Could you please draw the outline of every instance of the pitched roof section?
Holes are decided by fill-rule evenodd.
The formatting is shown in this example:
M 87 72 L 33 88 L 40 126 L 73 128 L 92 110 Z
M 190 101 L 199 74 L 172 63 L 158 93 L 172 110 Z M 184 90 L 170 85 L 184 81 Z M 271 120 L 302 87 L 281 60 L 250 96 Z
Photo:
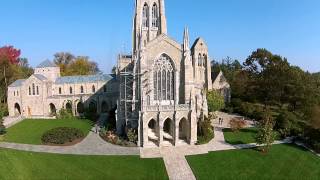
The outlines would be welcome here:
M 38 79 L 42 81 L 48 80 L 46 77 L 40 74 L 33 74 L 33 76 L 34 76 Z
M 41 68 L 54 67 L 58 67 L 58 66 L 49 60 L 45 60 L 47 61 L 44 61 L 37 66 L 37 68 Z
M 23 83 L 25 80 L 26 79 L 19 79 L 21 80 L 17 80 L 10 85 L 8 86 L 11 87 L 21 87 Z
M 80 76 L 68 76 L 57 78 L 55 84 L 67 84 L 84 83 L 101 82 L 106 82 L 114 79 L 114 77 L 110 75 L 104 74 L 98 74 L 98 75 Z

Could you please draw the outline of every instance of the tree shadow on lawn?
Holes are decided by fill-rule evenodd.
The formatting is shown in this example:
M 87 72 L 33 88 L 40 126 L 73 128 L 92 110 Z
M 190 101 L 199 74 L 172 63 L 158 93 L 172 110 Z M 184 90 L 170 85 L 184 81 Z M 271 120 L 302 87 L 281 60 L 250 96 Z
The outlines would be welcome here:
M 247 128 L 241 129 L 237 132 L 236 132 L 229 128 L 227 128 L 223 129 L 223 132 L 226 133 L 233 133 L 235 135 L 240 135 L 240 137 L 242 133 L 250 133 L 250 135 L 253 139 L 255 138 L 254 134 L 255 134 L 259 131 L 255 128 Z M 234 145 L 243 144 L 248 144 L 248 142 L 245 142 L 241 140 L 228 140 L 226 139 L 225 141 L 230 144 Z M 249 143 L 253 143 L 255 142 L 251 142 Z
M 295 148 L 293 149 L 299 150 L 305 152 L 310 152 L 309 150 L 304 147 L 300 146 L 297 145 L 293 143 L 288 143 L 290 144 L 280 144 L 283 146 L 287 146 L 291 148 Z M 268 152 L 263 152 L 261 149 L 261 147 L 253 147 L 255 148 L 250 148 L 253 150 L 265 155 L 268 155 Z M 272 152 L 272 147 L 275 146 L 279 146 L 277 145 L 273 145 L 271 146 L 271 150 Z

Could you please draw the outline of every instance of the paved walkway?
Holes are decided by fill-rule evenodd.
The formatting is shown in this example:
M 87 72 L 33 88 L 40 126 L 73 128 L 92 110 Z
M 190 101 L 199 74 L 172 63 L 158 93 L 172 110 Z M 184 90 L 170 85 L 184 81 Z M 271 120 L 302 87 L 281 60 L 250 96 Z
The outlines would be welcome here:
M 75 145 L 63 147 L 59 146 L 32 145 L 11 143 L 1 142 L 0 143 L 0 148 L 14 149 L 18 150 L 36 152 L 50 153 L 61 154 L 88 155 L 139 155 L 139 148 L 135 147 L 123 147 L 114 145 L 106 142 L 102 139 L 101 139 L 99 135 L 93 132 L 90 132 L 86 138 L 81 142 Z

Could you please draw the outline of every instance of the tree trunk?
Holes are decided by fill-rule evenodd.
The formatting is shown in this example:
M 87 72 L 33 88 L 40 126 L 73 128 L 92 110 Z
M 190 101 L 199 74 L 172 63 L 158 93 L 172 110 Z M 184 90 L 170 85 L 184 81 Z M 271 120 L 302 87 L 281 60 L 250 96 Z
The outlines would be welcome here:
M 4 75 L 5 84 L 4 97 L 4 101 L 3 99 L 4 103 L 7 103 L 7 89 L 8 87 L 6 73 L 6 66 L 4 66 L 4 71 L 3 69 Z

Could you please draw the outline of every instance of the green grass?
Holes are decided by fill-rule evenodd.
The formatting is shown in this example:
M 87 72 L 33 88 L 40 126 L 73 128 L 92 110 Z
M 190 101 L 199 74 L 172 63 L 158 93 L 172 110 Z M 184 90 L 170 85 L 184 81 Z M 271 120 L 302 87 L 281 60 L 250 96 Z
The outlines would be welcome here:
M 131 179 L 129 180 L 142 179 L 150 180 L 157 179 L 168 179 L 164 164 L 161 159 L 141 159 L 137 156 L 89 156 L 67 155 L 61 155 L 41 153 L 22 152 L 22 151 L 0 149 L 0 179 L 67 179 L 71 180 L 104 179 L 110 179 L 114 180 L 123 179 Z
M 274 145 L 268 154 L 263 154 L 255 149 L 237 150 L 214 152 L 205 155 L 189 156 L 187 159 L 196 177 L 201 180 L 210 179 L 242 179 L 255 180 L 253 179 L 279 180 L 319 179 L 320 175 L 320 159 L 319 157 L 304 149 L 293 145 Z
M 255 141 L 255 137 L 258 131 L 258 129 L 256 128 L 246 128 L 242 129 L 238 132 L 234 132 L 230 129 L 226 128 L 228 129 L 223 129 L 224 137 L 225 137 L 225 141 L 230 144 L 245 144 L 254 143 Z
M 246 144 L 255 143 L 256 141 L 255 137 L 256 137 L 258 130 L 257 128 L 244 128 L 242 129 L 238 132 L 233 132 L 231 129 L 227 128 L 225 129 L 223 129 L 224 136 L 227 143 L 235 145 L 238 144 Z M 281 139 L 279 133 L 275 131 L 276 136 L 275 140 L 279 140 Z
M 55 120 L 56 119 L 50 120 L 33 120 L 27 119 L 7 129 L 7 134 L 6 132 L 4 141 L 9 142 L 27 144 L 41 145 L 41 138 L 43 134 L 47 131 L 57 127 L 72 127 L 77 128 L 84 132 L 85 135 L 87 135 L 92 127 L 92 123 L 88 120 L 77 119 Z

